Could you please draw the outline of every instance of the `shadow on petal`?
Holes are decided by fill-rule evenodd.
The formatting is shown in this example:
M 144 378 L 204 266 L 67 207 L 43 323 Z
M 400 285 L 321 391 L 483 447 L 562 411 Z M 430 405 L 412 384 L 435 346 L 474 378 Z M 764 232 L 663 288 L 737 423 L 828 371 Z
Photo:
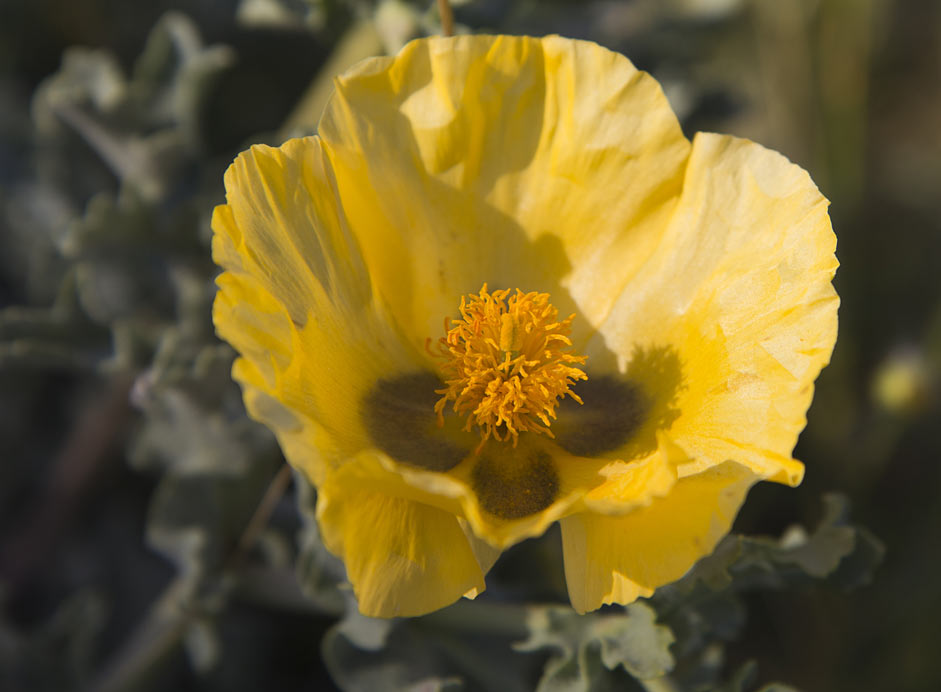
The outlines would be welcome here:
M 648 348 L 635 347 L 625 375 L 589 372 L 589 380 L 577 384 L 575 391 L 584 400 L 582 405 L 569 398 L 559 403 L 557 422 L 552 427 L 558 445 L 575 456 L 592 457 L 615 452 L 626 461 L 644 456 L 655 450 L 657 444 L 656 430 L 667 430 L 679 414 L 676 404 L 678 394 L 685 385 L 681 362 L 676 350 L 668 345 Z
M 457 466 L 471 450 L 456 443 L 448 427 L 438 428 L 434 405 L 439 396 L 434 391 L 443 386 L 439 378 L 430 372 L 419 372 L 379 380 L 363 401 L 361 411 L 363 423 L 376 446 L 398 462 L 430 471 L 445 472 Z

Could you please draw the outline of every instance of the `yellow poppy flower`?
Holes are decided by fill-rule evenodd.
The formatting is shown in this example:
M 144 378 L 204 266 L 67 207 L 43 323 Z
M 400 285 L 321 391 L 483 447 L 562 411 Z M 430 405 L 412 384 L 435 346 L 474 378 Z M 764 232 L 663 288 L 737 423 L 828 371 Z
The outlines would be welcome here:
M 555 37 L 462 36 L 412 41 L 395 57 L 366 60 L 338 79 L 316 136 L 243 152 L 225 174 L 227 201 L 213 213 L 213 257 L 224 268 L 213 312 L 217 331 L 241 353 L 234 367 L 249 413 L 275 431 L 288 460 L 318 488 L 317 513 L 324 543 L 343 560 L 363 613 L 374 616 L 419 615 L 484 590 L 484 576 L 503 549 L 560 521 L 570 601 L 579 612 L 630 601 L 680 577 L 727 532 L 749 488 L 759 479 L 798 485 L 804 467 L 790 457 L 811 400 L 814 379 L 829 359 L 836 336 L 835 245 L 825 200 L 803 170 L 753 142 L 705 133 L 687 141 L 657 82 L 619 55 L 591 43 Z

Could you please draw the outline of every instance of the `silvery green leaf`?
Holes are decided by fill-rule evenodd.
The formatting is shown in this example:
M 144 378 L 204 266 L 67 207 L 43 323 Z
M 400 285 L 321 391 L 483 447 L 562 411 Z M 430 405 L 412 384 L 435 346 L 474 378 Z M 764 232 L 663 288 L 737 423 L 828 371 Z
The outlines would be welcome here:
M 351 593 L 348 592 L 348 606 L 346 615 L 337 625 L 337 631 L 356 647 L 365 651 L 378 652 L 387 645 L 389 636 L 395 625 L 395 621 L 387 618 L 372 618 L 360 614 Z
M 147 540 L 152 546 L 176 564 L 180 572 L 198 581 L 207 575 L 221 573 L 280 463 L 280 459 L 261 459 L 247 467 L 241 475 L 229 476 L 216 473 L 188 474 L 167 473 L 163 477 L 156 491 L 148 511 Z
M 151 124 L 179 128 L 185 148 L 191 153 L 200 150 L 199 128 L 206 97 L 214 80 L 235 61 L 235 53 L 227 46 L 204 46 L 196 26 L 191 19 L 179 12 L 168 12 L 155 25 L 135 66 L 130 83 L 131 93 L 137 107 Z
M 388 637 L 388 646 L 371 649 L 361 648 L 348 638 L 342 624 L 335 626 L 325 635 L 321 643 L 321 654 L 334 682 L 345 692 L 456 692 L 465 688 L 459 678 L 442 670 L 444 662 L 432 638 L 423 637 L 408 622 L 399 622 L 393 636 Z M 368 624 L 363 618 L 355 628 L 361 630 L 371 626 L 381 630 L 383 640 L 387 635 L 387 629 L 392 623 L 383 624 L 380 620 Z M 363 632 L 358 631 L 356 637 L 372 639 Z
M 531 608 L 527 617 L 528 639 L 515 645 L 519 651 L 551 650 L 555 654 L 546 667 L 539 690 L 593 690 L 599 678 L 604 676 L 601 668 L 612 671 L 620 667 L 636 678 L 649 679 L 663 675 L 673 668 L 673 658 L 668 649 L 675 639 L 669 628 L 656 623 L 656 613 L 645 603 L 635 602 L 617 614 L 599 614 L 579 615 L 569 608 L 559 607 Z
M 152 393 L 146 408 L 147 417 L 131 451 L 131 462 L 138 466 L 157 465 L 182 475 L 216 474 L 229 477 L 241 476 L 255 462 L 261 445 L 272 449 L 270 434 L 245 417 L 237 421 L 229 421 L 220 411 L 202 408 L 184 392 L 176 388 L 166 387 L 157 389 Z
M 194 23 L 182 14 L 172 12 L 165 15 L 154 27 L 130 79 L 126 78 L 112 56 L 106 52 L 77 49 L 67 52 L 60 71 L 45 81 L 38 91 L 34 103 L 34 117 L 44 137 L 52 138 L 68 130 L 78 134 L 125 186 L 135 188 L 143 199 L 153 202 L 167 200 L 189 176 L 202 151 L 201 122 L 212 82 L 234 62 L 234 53 L 226 46 L 204 47 Z M 48 158 L 52 162 L 56 152 L 50 152 Z
M 280 457 L 274 437 L 266 428 L 247 418 L 243 410 L 239 390 L 228 375 L 233 355 L 227 347 L 214 345 L 203 347 L 188 365 L 164 363 L 164 368 L 153 368 L 139 375 L 131 392 L 131 400 L 145 415 L 133 440 L 129 456 L 135 466 L 163 468 L 181 475 L 216 474 L 233 478 L 243 475 L 260 462 Z
M 18 182 L 5 189 L 0 185 L 0 271 L 12 285 L 21 285 L 26 302 L 33 305 L 48 304 L 54 300 L 68 265 L 57 250 L 57 239 L 78 215 L 77 209 L 65 195 L 55 188 L 28 182 Z
M 291 29 L 297 29 L 305 26 L 309 16 L 313 11 L 309 4 L 301 0 L 240 0 L 236 16 L 237 21 L 244 26 L 255 27 Z
M 870 583 L 876 570 L 882 562 L 885 555 L 885 547 L 882 541 L 864 527 L 856 526 L 855 543 L 852 553 L 844 557 L 839 566 L 828 578 L 834 584 L 845 589 L 853 589 Z
M 615 616 L 599 619 L 594 629 L 594 635 L 601 644 L 601 658 L 607 668 L 613 669 L 621 665 L 636 678 L 649 679 L 661 676 L 672 669 L 674 661 L 669 649 L 674 640 L 674 636 L 667 627 L 657 624 L 657 614 L 651 607 L 642 602 L 635 602 L 626 607 L 626 616 Z
M 51 308 L 12 307 L 0 310 L 0 368 L 18 366 L 41 368 L 91 370 L 110 353 L 111 345 L 107 330 L 89 321 L 76 304 L 76 289 L 73 273 L 61 284 L 56 302 Z
M 838 566 L 841 560 L 852 552 L 856 541 L 856 529 L 848 524 L 848 502 L 845 497 L 829 494 L 824 497 L 825 508 L 823 517 L 813 536 L 813 541 L 802 528 L 796 527 L 786 532 L 779 542 L 780 553 L 776 560 L 795 564 L 807 574 L 813 577 L 822 578 L 833 572 Z
M 744 626 L 745 610 L 739 594 L 744 591 L 812 584 L 816 580 L 825 580 L 834 584 L 849 587 L 864 583 L 883 555 L 881 544 L 865 530 L 850 524 L 848 516 L 848 503 L 838 495 L 824 496 L 824 515 L 813 532 L 797 527 L 790 529 L 779 539 L 730 535 L 723 539 L 711 555 L 699 561 L 682 580 L 658 589 L 651 600 L 663 621 L 669 624 L 677 638 L 673 653 L 684 663 L 679 679 L 705 685 L 719 673 L 714 646 L 736 639 Z M 732 690 L 752 690 L 751 683 L 744 682 Z M 747 670 L 738 671 L 744 676 Z
M 96 322 L 106 325 L 144 313 L 156 318 L 167 319 L 172 315 L 173 295 L 168 279 L 166 260 L 154 251 L 155 229 L 151 210 L 138 195 L 128 192 L 116 200 L 107 194 L 98 195 L 91 202 L 84 217 L 75 223 L 63 241 L 62 250 L 65 256 L 74 261 L 79 300 L 85 312 Z
M 782 586 L 788 583 L 839 576 L 841 563 L 851 556 L 855 556 L 860 572 L 867 574 L 877 565 L 882 555 L 881 544 L 871 534 L 849 523 L 847 499 L 839 495 L 824 495 L 824 515 L 816 528 L 811 533 L 800 527 L 792 527 L 779 539 L 730 535 L 723 539 L 711 555 L 699 561 L 682 580 L 660 589 L 655 599 L 662 603 L 680 598 L 702 584 L 716 590 L 732 585 L 737 589 L 761 586 Z M 858 573 L 847 579 L 847 583 L 859 583 L 866 577 Z
M 214 621 L 206 617 L 192 619 L 187 625 L 183 640 L 184 647 L 191 663 L 197 672 L 206 673 L 216 665 L 220 657 L 220 641 Z
M 106 51 L 73 46 L 65 51 L 60 69 L 52 76 L 43 82 L 35 93 L 33 103 L 33 117 L 40 133 L 56 132 L 63 126 L 58 113 L 59 106 L 64 103 L 74 103 L 88 104 L 97 112 L 110 114 L 116 112 L 124 103 L 127 97 L 127 84 L 122 71 L 113 55 Z

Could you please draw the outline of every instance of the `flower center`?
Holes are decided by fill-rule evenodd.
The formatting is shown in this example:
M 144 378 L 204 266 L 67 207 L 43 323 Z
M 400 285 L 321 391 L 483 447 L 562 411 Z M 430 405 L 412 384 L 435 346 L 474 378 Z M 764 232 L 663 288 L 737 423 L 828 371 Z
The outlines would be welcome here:
M 587 375 L 576 366 L 584 363 L 588 357 L 571 354 L 572 343 L 568 336 L 574 315 L 560 321 L 556 310 L 545 293 L 499 290 L 489 293 L 485 283 L 478 294 L 461 297 L 461 318 L 453 321 L 447 317 L 445 321 L 446 336 L 438 340 L 436 357 L 442 358 L 446 387 L 435 392 L 443 396 L 435 405 L 439 425 L 443 425 L 443 412 L 449 401 L 453 401 L 453 411 L 467 416 L 466 431 L 478 424 L 484 441 L 492 436 L 499 440 L 511 439 L 515 447 L 520 432 L 531 431 L 553 436 L 550 426 L 560 399 L 566 395 L 578 402 L 583 402 L 571 389 L 576 381 L 587 379 Z

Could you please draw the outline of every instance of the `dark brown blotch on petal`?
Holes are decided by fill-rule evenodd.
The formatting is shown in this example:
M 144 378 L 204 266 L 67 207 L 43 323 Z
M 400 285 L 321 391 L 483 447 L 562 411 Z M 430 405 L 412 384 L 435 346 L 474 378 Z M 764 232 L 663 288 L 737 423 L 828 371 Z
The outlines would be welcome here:
M 470 452 L 454 442 L 445 430 L 438 427 L 434 406 L 439 396 L 434 392 L 443 386 L 439 378 L 429 372 L 420 372 L 389 378 L 380 379 L 363 400 L 361 412 L 363 423 L 376 446 L 398 462 L 428 470 L 442 472 L 455 468 Z
M 478 460 L 472 472 L 472 483 L 482 508 L 489 513 L 503 519 L 519 519 L 539 512 L 553 503 L 559 492 L 559 476 L 552 458 L 545 451 L 537 450 L 530 453 L 489 455 L 485 452 Z
M 650 409 L 650 401 L 638 384 L 615 377 L 590 375 L 588 380 L 577 384 L 576 392 L 584 401 L 581 405 L 570 399 L 561 402 L 557 412 L 558 419 L 552 427 L 556 442 L 564 449 L 574 455 L 590 457 L 619 448 L 630 441 L 647 419 Z

